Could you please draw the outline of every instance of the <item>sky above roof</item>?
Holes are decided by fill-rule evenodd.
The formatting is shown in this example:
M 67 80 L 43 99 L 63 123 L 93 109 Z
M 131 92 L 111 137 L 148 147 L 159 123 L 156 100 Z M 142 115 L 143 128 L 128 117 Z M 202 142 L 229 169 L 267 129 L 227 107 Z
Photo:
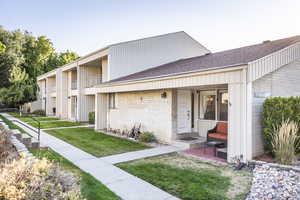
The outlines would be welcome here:
M 260 42 L 264 40 L 271 40 L 283 38 L 300 34 L 300 0 L 253 0 L 249 1 L 231 0 L 222 1 L 218 0 L 185 0 L 111 0 L 107 1 L 99 0 L 55 0 L 47 1 L 29 0 L 25 1 L 9 0 L 0 0 L 0 24 L 6 29 L 13 30 L 18 29 L 31 31 L 35 36 L 44 35 L 50 38 L 58 51 L 72 50 L 82 56 L 110 44 L 178 31 L 185 31 L 202 44 L 213 52 L 235 48 Z

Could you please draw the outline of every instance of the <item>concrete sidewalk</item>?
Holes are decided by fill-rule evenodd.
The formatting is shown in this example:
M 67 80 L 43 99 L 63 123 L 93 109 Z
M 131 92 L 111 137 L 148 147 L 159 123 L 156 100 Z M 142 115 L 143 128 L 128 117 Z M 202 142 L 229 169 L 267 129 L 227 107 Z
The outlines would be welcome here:
M 179 199 L 141 179 L 128 173 L 113 165 L 115 163 L 116 163 L 158 155 L 174 152 L 182 150 L 178 148 L 170 146 L 161 147 L 145 150 L 135 152 L 131 152 L 122 154 L 99 158 L 85 152 L 53 136 L 41 131 L 41 144 L 46 145 L 73 163 L 85 172 L 89 173 L 124 200 L 179 200 Z M 23 125 L 15 123 L 34 137 L 38 137 L 36 133 Z M 3 112 L 2 115 L 11 120 L 19 120 Z
M 94 125 L 80 125 L 78 126 L 74 126 L 62 127 L 48 128 L 40 129 L 43 130 L 55 130 L 60 129 L 75 128 L 94 128 Z

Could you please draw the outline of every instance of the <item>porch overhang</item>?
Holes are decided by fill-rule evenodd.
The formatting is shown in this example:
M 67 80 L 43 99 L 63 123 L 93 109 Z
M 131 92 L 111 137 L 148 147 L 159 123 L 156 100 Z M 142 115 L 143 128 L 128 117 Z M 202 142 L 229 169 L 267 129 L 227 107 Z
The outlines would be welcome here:
M 185 87 L 189 87 L 209 85 L 214 85 L 234 83 L 239 83 L 243 82 L 246 77 L 243 76 L 243 71 L 248 65 L 241 65 L 243 66 L 231 67 L 233 68 L 219 69 L 213 70 L 186 74 L 168 77 L 148 79 L 146 80 L 140 80 L 128 82 L 121 83 L 117 83 L 112 85 L 105 85 L 105 84 L 97 86 L 93 89 L 95 93 L 106 93 L 119 92 L 140 91 L 147 90 L 168 89 Z

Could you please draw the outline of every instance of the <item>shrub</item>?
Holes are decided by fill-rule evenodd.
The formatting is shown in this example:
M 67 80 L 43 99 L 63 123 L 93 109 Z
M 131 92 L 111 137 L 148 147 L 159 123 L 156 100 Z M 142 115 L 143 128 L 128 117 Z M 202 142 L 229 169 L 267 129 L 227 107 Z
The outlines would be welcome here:
M 10 135 L 7 130 L 4 129 L 2 125 L 0 125 L 0 167 L 3 162 L 12 160 L 18 158 L 18 155 L 13 145 L 10 140 Z
M 41 109 L 40 109 L 33 111 L 32 114 L 40 116 L 46 116 L 46 114 L 45 110 Z
M 273 152 L 277 161 L 282 164 L 294 164 L 296 160 L 295 150 L 298 145 L 297 141 L 299 137 L 297 135 L 298 129 L 299 131 L 299 127 L 294 121 L 284 120 L 281 125 L 274 128 L 274 133 L 272 137 L 272 144 Z
M 89 124 L 95 124 L 95 112 L 89 112 L 88 119 L 89 117 Z
M 151 132 L 144 132 L 140 134 L 138 138 L 140 141 L 149 143 L 150 142 L 154 142 L 156 139 L 153 133 Z
M 273 135 L 277 133 L 275 132 L 274 131 L 274 127 L 279 127 L 277 126 L 281 125 L 282 121 L 286 121 L 288 119 L 291 121 L 295 122 L 299 127 L 300 123 L 300 97 L 290 97 L 286 98 L 282 97 L 275 97 L 273 98 L 269 98 L 265 100 L 263 107 L 262 121 L 263 127 L 264 142 L 265 150 L 269 152 L 273 152 L 272 149 L 272 141 Z M 300 149 L 298 146 L 296 149 L 296 153 L 300 153 Z M 297 134 L 299 137 L 300 133 L 298 130 Z
M 0 199 L 5 200 L 15 199 L 16 200 L 36 200 L 40 199 L 55 200 L 77 200 L 82 199 L 80 192 L 77 178 L 76 178 L 69 173 L 62 170 L 57 166 L 45 159 L 28 159 L 23 157 L 23 158 L 5 164 L 3 168 L 0 169 Z

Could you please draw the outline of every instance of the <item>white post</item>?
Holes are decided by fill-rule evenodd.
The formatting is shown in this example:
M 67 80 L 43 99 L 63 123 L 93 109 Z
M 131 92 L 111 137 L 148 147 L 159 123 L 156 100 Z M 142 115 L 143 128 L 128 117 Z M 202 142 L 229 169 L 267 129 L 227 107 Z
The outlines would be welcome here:
M 105 94 L 99 93 L 95 95 L 95 130 L 99 130 L 107 128 L 107 119 L 108 105 L 107 94 Z

